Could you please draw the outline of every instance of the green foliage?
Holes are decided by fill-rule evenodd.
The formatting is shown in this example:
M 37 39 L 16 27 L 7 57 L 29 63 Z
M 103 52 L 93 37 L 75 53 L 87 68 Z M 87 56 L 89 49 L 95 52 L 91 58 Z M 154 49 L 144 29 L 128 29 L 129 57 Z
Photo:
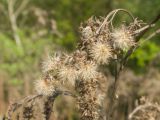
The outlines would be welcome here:
M 52 41 L 49 39 L 44 39 L 35 41 L 31 41 L 27 36 L 21 35 L 22 41 L 22 47 L 18 47 L 15 43 L 15 41 L 8 36 L 3 34 L 0 34 L 0 39 L 1 45 L 0 49 L 1 55 L 0 68 L 1 70 L 6 72 L 9 76 L 7 77 L 11 77 L 14 82 L 13 83 L 17 82 L 17 79 L 21 78 L 22 76 L 28 72 L 35 70 L 40 61 L 44 51 L 44 48 L 48 46 L 52 46 Z M 48 44 L 50 44 L 51 42 L 51 45 Z
M 12 78 L 9 82 L 8 80 L 8 83 L 15 86 L 20 85 L 22 85 L 24 81 L 23 80 L 15 79 L 17 78 L 13 79 Z
M 159 45 L 154 42 L 147 41 L 145 42 L 133 53 L 131 57 L 130 66 L 135 70 L 137 71 L 135 72 L 141 72 L 145 70 L 147 65 L 149 65 L 150 61 L 151 63 L 153 59 L 154 60 L 158 53 L 159 53 L 160 49 Z

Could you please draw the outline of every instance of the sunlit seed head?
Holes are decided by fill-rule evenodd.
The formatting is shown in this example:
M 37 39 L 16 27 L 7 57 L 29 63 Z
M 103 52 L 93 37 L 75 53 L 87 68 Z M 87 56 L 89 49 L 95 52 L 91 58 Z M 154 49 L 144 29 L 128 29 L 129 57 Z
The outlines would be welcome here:
M 99 64 L 107 64 L 108 63 L 110 58 L 112 57 L 111 48 L 109 45 L 98 42 L 99 43 L 94 44 L 91 49 L 90 52 L 92 58 Z
M 112 35 L 113 41 L 114 44 L 113 44 L 115 47 L 120 49 L 123 50 L 129 49 L 130 47 L 135 45 L 135 42 L 133 37 L 130 33 L 125 27 L 121 27 L 120 29 L 115 29 L 111 35 Z
M 52 96 L 52 95 L 55 90 L 55 86 L 53 84 L 46 80 L 37 80 L 35 83 L 35 88 L 39 95 L 40 94 L 41 94 L 45 96 Z
M 62 80 L 63 83 L 67 83 L 68 82 L 72 85 L 76 84 L 75 83 L 76 78 L 77 80 L 78 74 L 78 73 L 76 69 L 70 66 L 63 66 L 59 69 L 58 76 L 60 80 Z
M 95 78 L 97 75 L 97 68 L 96 64 L 92 63 L 93 62 L 90 62 L 86 63 L 82 65 L 81 66 L 81 67 L 79 71 L 80 75 L 81 78 L 85 80 L 89 80 Z
M 60 56 L 53 56 L 55 57 L 48 56 L 48 58 L 44 61 L 42 65 L 42 69 L 44 73 L 50 71 L 54 69 L 57 69 L 59 64 L 60 64 Z

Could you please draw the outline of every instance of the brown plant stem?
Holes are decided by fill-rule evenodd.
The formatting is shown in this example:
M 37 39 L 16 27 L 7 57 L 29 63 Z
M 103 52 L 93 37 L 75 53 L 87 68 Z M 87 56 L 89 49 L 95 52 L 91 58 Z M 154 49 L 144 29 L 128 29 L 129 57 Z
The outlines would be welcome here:
M 53 94 L 53 95 L 48 97 L 44 104 L 44 112 L 43 113 L 45 117 L 45 120 L 50 120 L 50 118 L 52 111 L 54 102 L 57 97 L 61 94 L 62 95 L 66 95 L 74 97 L 76 96 L 74 95 L 68 91 L 58 91 Z
M 45 117 L 45 120 L 49 120 L 51 115 L 54 102 L 57 97 L 58 97 L 59 93 L 56 93 L 52 96 L 48 97 L 44 104 L 44 112 L 43 113 Z
M 117 66 L 118 63 L 116 59 L 115 66 L 115 75 L 114 82 L 111 93 L 111 97 L 110 100 L 111 100 L 108 108 L 109 108 L 107 112 L 107 114 L 108 114 L 106 119 L 108 120 L 112 120 L 113 116 L 112 115 L 113 111 L 114 107 L 113 109 L 114 105 L 114 103 L 116 99 L 115 100 L 116 96 L 117 83 L 118 81 L 119 73 L 117 67 L 118 69 L 118 64 Z

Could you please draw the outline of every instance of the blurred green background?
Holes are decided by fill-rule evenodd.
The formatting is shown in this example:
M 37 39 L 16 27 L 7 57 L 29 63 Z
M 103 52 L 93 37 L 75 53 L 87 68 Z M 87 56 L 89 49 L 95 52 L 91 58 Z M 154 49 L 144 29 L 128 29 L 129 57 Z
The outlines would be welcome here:
M 133 15 L 147 23 L 151 21 L 160 11 L 160 0 L 0 0 L 0 105 L 0 114 L 4 113 L 6 106 L 10 100 L 13 100 L 22 96 L 26 96 L 34 91 L 33 86 L 34 79 L 38 79 L 41 74 L 41 64 L 43 60 L 48 54 L 52 54 L 56 51 L 65 51 L 72 52 L 76 47 L 76 45 L 80 38 L 79 29 L 78 29 L 81 22 L 83 22 L 92 16 L 104 16 L 110 11 L 117 8 L 123 8 L 129 10 Z M 149 68 L 145 66 L 152 66 L 156 69 L 159 69 L 160 65 L 160 61 L 159 57 L 160 51 L 160 35 L 159 35 L 144 43 L 140 49 L 139 49 L 132 55 L 128 65 L 128 67 L 137 74 L 144 74 Z M 124 19 L 129 20 L 127 16 L 122 15 L 117 17 L 119 21 Z M 155 30 L 151 30 L 147 35 L 148 35 Z M 144 36 L 143 41 L 148 36 Z

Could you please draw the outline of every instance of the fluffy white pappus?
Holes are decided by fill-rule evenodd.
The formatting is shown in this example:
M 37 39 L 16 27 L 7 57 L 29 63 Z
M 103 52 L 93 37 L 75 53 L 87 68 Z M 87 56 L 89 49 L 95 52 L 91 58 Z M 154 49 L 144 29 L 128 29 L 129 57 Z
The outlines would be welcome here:
M 54 91 L 55 91 L 55 89 L 54 85 L 49 82 L 50 81 L 42 80 L 37 80 L 35 83 L 35 89 L 39 95 L 40 94 L 41 94 L 45 96 L 52 96 Z
M 98 42 L 99 43 L 94 44 L 90 50 L 90 54 L 93 59 L 99 64 L 107 64 L 108 63 L 110 58 L 112 57 L 111 48 L 109 45 Z
M 58 76 L 60 80 L 62 80 L 63 83 L 67 83 L 68 82 L 72 85 L 74 86 L 75 85 L 75 81 L 78 77 L 78 73 L 76 69 L 72 67 L 68 66 L 63 66 L 59 69 L 58 74 Z
M 53 57 L 49 56 L 48 57 L 42 64 L 42 69 L 44 73 L 50 71 L 54 69 L 57 69 L 58 65 L 60 62 L 60 57 L 58 56 Z
M 97 69 L 97 65 L 91 62 L 89 62 L 89 63 L 81 65 L 79 72 L 80 76 L 83 80 L 89 80 L 95 78 L 96 78 L 97 74 L 98 74 Z
M 113 44 L 115 47 L 120 49 L 123 50 L 129 49 L 130 47 L 135 45 L 135 42 L 133 37 L 128 30 L 124 27 L 123 27 L 119 29 L 115 29 L 111 35 L 112 35 L 113 40 Z

